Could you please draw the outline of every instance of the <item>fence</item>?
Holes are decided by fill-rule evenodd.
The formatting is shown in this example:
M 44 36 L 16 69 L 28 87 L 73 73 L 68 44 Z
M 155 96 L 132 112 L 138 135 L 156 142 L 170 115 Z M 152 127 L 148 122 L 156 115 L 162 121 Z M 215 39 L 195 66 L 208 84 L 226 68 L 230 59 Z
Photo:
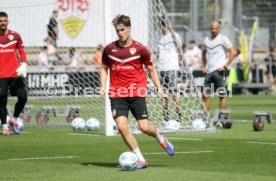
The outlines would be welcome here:
M 276 22 L 275 18 L 276 12 L 276 2 L 272 0 L 263 1 L 251 0 L 162 0 L 171 19 L 174 28 L 181 36 L 186 43 L 191 39 L 196 39 L 199 43 L 207 33 L 208 34 L 209 25 L 210 21 L 226 19 L 231 32 L 237 32 L 232 35 L 234 44 L 238 46 L 238 31 L 243 31 L 246 35 L 251 32 L 253 20 L 257 17 L 259 18 L 259 27 L 256 36 L 255 48 L 263 50 L 268 50 L 269 46 L 275 46 L 276 42 L 275 40 L 276 34 Z

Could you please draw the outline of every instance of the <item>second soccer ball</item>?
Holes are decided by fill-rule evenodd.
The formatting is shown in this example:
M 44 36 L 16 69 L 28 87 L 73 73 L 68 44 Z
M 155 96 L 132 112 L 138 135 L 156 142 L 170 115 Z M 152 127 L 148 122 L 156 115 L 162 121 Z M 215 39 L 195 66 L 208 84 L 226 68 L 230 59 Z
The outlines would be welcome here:
M 79 118 L 76 118 L 72 121 L 71 126 L 74 131 L 79 131 L 84 130 L 86 124 L 84 120 L 82 118 L 78 117 Z
M 98 120 L 94 118 L 91 118 L 87 120 L 86 125 L 88 131 L 96 131 L 100 128 L 100 124 L 99 120 Z

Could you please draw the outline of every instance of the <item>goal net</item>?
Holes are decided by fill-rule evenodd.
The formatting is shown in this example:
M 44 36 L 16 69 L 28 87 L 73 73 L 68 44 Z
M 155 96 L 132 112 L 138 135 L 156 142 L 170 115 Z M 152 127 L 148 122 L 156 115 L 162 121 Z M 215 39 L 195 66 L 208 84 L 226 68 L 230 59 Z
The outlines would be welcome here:
M 26 49 L 28 64 L 27 84 L 29 91 L 29 97 L 28 102 L 22 114 L 22 118 L 26 120 L 26 124 L 33 125 L 69 125 L 73 118 L 78 116 L 86 120 L 92 117 L 98 119 L 103 127 L 112 128 L 114 123 L 111 116 L 111 110 L 105 97 L 101 97 L 97 94 L 100 85 L 99 74 L 100 67 L 99 58 L 102 47 L 118 38 L 111 22 L 116 15 L 123 14 L 130 16 L 132 24 L 132 38 L 140 42 L 148 48 L 152 56 L 152 60 L 156 60 L 157 52 L 157 43 L 162 33 L 161 26 L 161 20 L 171 27 L 171 23 L 167 16 L 161 0 L 44 0 L 30 0 L 26 1 L 16 0 L 2 0 L 0 10 L 8 13 L 10 22 L 9 28 L 20 33 Z M 193 81 L 193 76 L 186 64 L 180 44 L 176 41 L 176 34 L 172 33 L 175 48 L 181 58 L 180 65 L 180 70 L 172 81 L 177 81 L 177 95 L 180 111 L 176 111 L 176 104 L 170 92 L 166 112 L 167 120 L 178 120 L 179 126 L 176 130 L 170 128 L 164 119 L 164 101 L 156 92 L 150 79 L 148 81 L 149 94 L 147 100 L 150 121 L 162 132 L 205 131 L 212 127 L 198 129 L 192 125 L 194 120 L 201 120 L 208 125 L 209 117 L 202 100 L 200 91 Z M 56 19 L 58 23 L 56 27 L 48 22 L 54 10 L 59 11 Z M 130 115 L 129 126 L 133 132 L 139 132 L 134 118 Z M 49 28 L 53 31 L 57 27 L 58 31 L 55 48 L 55 37 L 48 34 Z M 8 107 L 11 114 L 16 98 L 10 98 Z

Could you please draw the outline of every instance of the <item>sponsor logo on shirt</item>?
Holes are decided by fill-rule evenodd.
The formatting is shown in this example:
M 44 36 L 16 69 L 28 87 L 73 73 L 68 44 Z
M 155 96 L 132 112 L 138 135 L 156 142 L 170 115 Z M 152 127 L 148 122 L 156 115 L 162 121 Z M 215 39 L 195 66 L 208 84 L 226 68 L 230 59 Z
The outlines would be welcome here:
M 117 52 L 117 50 L 116 49 L 112 49 L 111 52 Z
M 112 70 L 131 70 L 135 69 L 135 67 L 130 65 L 124 65 L 120 66 L 120 65 L 115 66 L 117 65 L 112 65 Z
M 0 53 L 14 52 L 14 49 L 0 49 Z

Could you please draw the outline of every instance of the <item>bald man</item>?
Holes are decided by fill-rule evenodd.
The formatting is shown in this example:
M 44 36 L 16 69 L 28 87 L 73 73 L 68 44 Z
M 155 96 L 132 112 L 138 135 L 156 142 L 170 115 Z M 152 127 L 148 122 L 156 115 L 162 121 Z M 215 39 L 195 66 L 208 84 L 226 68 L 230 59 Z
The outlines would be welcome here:
M 210 28 L 211 36 L 205 37 L 204 42 L 205 50 L 203 51 L 202 58 L 203 65 L 202 68 L 203 73 L 207 74 L 204 81 L 203 98 L 207 110 L 209 110 L 211 105 L 210 101 L 210 97 L 215 94 L 219 96 L 220 102 L 219 109 L 226 109 L 227 101 L 226 99 L 227 93 L 225 82 L 225 73 L 228 68 L 231 64 L 233 60 L 236 55 L 236 52 L 232 44 L 228 38 L 224 35 L 220 34 L 220 22 L 215 21 L 211 23 Z

